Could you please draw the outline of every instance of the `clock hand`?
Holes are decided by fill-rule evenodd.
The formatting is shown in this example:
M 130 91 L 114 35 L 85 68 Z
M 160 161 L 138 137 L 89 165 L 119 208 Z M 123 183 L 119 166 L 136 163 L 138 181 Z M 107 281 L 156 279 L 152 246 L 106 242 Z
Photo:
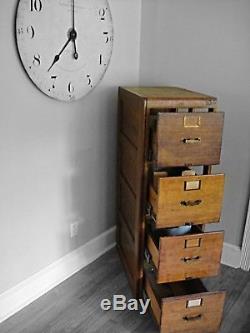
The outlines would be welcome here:
M 75 30 L 75 2 L 76 1 L 72 0 L 72 29 Z
M 73 43 L 74 47 L 74 51 L 73 55 L 74 59 L 78 60 L 78 55 L 76 47 L 76 40 L 75 42 L 77 35 L 77 33 L 75 29 L 75 0 L 72 0 L 72 29 L 70 33 L 71 35 L 71 39 Z
M 74 55 L 73 53 L 74 59 L 78 60 L 76 59 L 78 59 L 78 54 L 76 48 L 76 44 L 75 39 L 71 40 L 73 41 L 74 47 Z
M 67 41 L 60 52 L 56 55 L 51 65 L 48 70 L 49 72 L 52 67 L 53 67 L 55 63 L 59 61 L 60 57 L 64 50 L 66 48 L 70 41 L 72 41 L 74 46 L 74 51 L 73 55 L 74 59 L 78 60 L 78 55 L 76 47 L 76 43 L 77 33 L 75 29 L 75 4 L 74 0 L 72 0 L 72 21 L 73 21 L 72 25 L 73 25 L 71 30 L 69 32 L 69 37 Z
M 72 39 L 71 35 L 70 35 L 67 41 L 64 45 L 60 52 L 55 56 L 53 61 L 51 65 L 48 70 L 49 72 L 50 70 L 54 65 L 55 63 L 59 61 L 61 55 L 69 43 Z

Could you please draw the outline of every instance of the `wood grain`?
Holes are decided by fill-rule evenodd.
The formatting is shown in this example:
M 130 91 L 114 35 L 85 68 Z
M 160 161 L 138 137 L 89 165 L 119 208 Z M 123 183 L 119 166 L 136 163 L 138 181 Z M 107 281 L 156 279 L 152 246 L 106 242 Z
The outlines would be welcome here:
M 137 148 L 122 134 L 121 133 L 120 140 L 120 164 L 121 168 L 120 168 L 123 178 L 126 180 L 134 194 L 136 194 L 137 190 L 137 175 L 136 171 L 137 169 Z
M 225 296 L 225 292 L 217 292 L 211 293 L 194 294 L 173 299 L 162 299 L 162 312 L 161 333 L 217 333 L 221 324 L 224 302 Z M 200 307 L 187 309 L 186 305 L 189 300 L 200 299 L 202 300 L 202 306 Z
M 160 259 L 159 250 L 155 244 L 155 243 L 152 238 L 151 235 L 147 235 L 147 240 L 146 245 L 151 257 L 151 259 L 153 263 L 157 270 L 158 272 L 160 262 L 159 257 Z
M 152 256 L 152 260 L 156 268 L 156 279 L 157 283 L 161 283 L 179 281 L 190 279 L 207 277 L 210 276 L 216 276 L 219 272 L 223 241 L 223 232 L 209 232 L 207 233 L 199 233 L 192 235 L 160 237 L 158 248 L 156 246 L 150 235 L 148 237 L 148 241 L 147 243 L 149 252 Z M 185 245 L 189 242 L 192 242 L 192 246 L 188 247 Z
M 221 213 L 224 190 L 224 174 L 219 174 L 215 175 L 186 176 L 176 177 L 157 177 L 158 185 L 158 194 L 151 185 L 149 195 L 149 201 L 153 207 L 153 211 L 156 217 L 156 227 L 158 228 L 179 226 L 187 223 L 198 224 L 219 222 Z M 186 183 L 196 181 L 200 182 L 200 189 L 186 191 L 185 189 Z
M 159 326 L 161 325 L 161 319 L 162 315 L 161 306 L 157 300 L 155 295 L 150 284 L 149 280 L 145 279 L 145 289 L 147 298 L 151 299 L 150 300 L 152 312 L 155 319 Z
M 155 164 L 159 167 L 193 165 L 212 165 L 219 164 L 220 160 L 222 137 L 224 118 L 224 113 L 220 112 L 204 112 L 182 113 L 165 113 L 159 112 L 155 136 L 156 144 L 156 148 L 154 155 Z
M 143 270 L 142 266 L 143 260 L 144 235 L 143 216 L 145 209 L 145 188 L 146 178 L 144 178 L 145 166 L 144 162 L 145 152 L 145 101 L 125 90 L 121 88 L 119 90 L 119 114 L 118 137 L 118 177 L 117 206 L 117 246 L 123 262 L 124 266 L 127 271 L 130 283 L 134 295 L 138 296 L 141 290 Z M 128 234 L 123 232 L 124 229 L 129 232 L 130 236 L 133 240 L 133 245 L 131 249 L 127 244 Z M 130 262 L 134 263 L 132 268 Z M 126 226 L 122 226 L 125 222 Z
M 192 108 L 202 108 L 209 107 L 216 108 L 217 104 L 217 98 L 203 94 L 178 87 L 126 87 L 125 89 L 134 95 L 147 100 L 147 104 L 148 108 L 179 108 L 183 107 Z
M 120 231 L 122 235 L 120 243 L 120 247 L 124 255 L 126 255 L 126 262 L 131 273 L 134 275 L 136 270 L 136 262 L 134 254 L 135 250 L 135 244 L 132 236 L 126 223 L 120 215 L 121 226 L 121 230 Z
M 129 186 L 121 175 L 120 178 L 120 197 L 119 195 L 120 200 L 119 207 L 120 213 L 126 222 L 132 236 L 134 239 L 134 233 L 136 217 L 136 197 L 133 192 L 130 188 Z
M 214 333 L 218 332 L 221 323 L 225 298 L 225 292 L 207 292 L 202 283 L 198 280 L 168 284 L 157 285 L 152 272 L 146 272 L 146 282 L 147 290 L 150 291 L 148 296 L 153 295 L 151 306 L 155 317 L 159 325 L 159 318 L 160 316 L 160 325 L 161 333 Z M 191 306 L 192 303 L 196 306 Z
M 124 98 L 121 100 L 122 106 L 119 112 L 121 112 L 120 117 L 121 131 L 137 148 L 140 143 L 139 140 L 139 133 L 138 129 L 140 125 L 139 120 L 140 120 L 140 116 L 137 108 L 135 104 L 136 103 L 131 102 L 131 98 Z

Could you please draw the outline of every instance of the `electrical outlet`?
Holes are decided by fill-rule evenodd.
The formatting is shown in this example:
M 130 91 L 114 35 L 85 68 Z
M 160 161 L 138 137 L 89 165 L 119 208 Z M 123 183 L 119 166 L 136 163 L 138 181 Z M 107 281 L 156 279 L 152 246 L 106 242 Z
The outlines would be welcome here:
M 75 237 L 78 233 L 78 231 L 79 223 L 77 222 L 73 222 L 75 223 L 71 223 L 70 226 L 70 236 L 71 238 Z

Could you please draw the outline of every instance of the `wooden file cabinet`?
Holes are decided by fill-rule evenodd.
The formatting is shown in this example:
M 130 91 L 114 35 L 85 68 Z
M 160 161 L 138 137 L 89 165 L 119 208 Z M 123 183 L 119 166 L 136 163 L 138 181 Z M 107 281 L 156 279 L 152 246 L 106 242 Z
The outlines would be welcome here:
M 204 224 L 218 222 L 220 218 L 224 187 L 224 174 L 212 174 L 212 165 L 219 164 L 220 160 L 224 113 L 217 110 L 217 98 L 175 87 L 135 87 L 133 88 L 119 88 L 118 184 L 117 247 L 126 271 L 133 294 L 137 297 L 147 297 L 151 299 L 151 311 L 162 333 L 180 333 L 184 332 L 195 333 L 214 333 L 218 331 L 222 317 L 225 294 L 223 291 L 209 293 L 198 278 L 214 276 L 219 272 L 223 238 L 223 232 L 204 232 Z M 172 236 L 168 234 L 169 228 L 177 227 L 189 225 L 190 230 L 187 234 Z

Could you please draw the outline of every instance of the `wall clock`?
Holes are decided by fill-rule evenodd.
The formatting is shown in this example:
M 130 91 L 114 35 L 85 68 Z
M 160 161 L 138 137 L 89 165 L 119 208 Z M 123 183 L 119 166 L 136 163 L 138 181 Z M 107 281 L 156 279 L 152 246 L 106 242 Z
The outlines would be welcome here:
M 16 37 L 19 54 L 23 65 L 28 75 L 33 82 L 42 92 L 55 99 L 66 101 L 71 101 L 80 98 L 85 95 L 95 87 L 101 80 L 108 67 L 112 53 L 113 41 L 113 29 L 112 18 L 108 0 L 19 0 L 16 18 Z

